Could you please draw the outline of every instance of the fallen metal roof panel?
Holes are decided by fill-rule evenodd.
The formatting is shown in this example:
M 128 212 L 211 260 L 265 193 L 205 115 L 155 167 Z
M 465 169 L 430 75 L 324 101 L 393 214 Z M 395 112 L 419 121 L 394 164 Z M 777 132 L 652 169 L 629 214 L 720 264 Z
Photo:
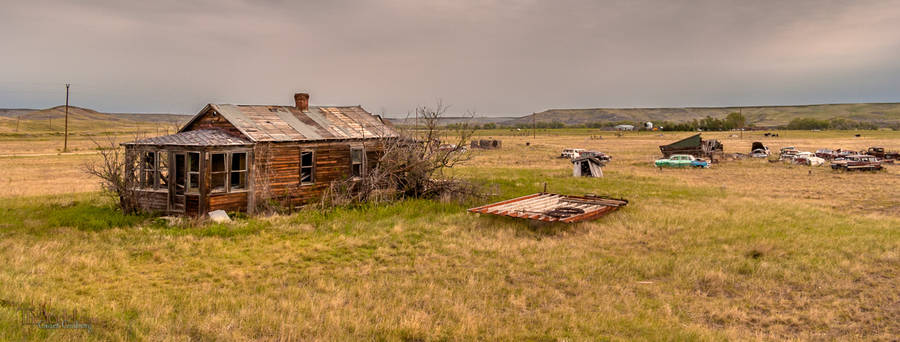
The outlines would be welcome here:
M 628 204 L 628 200 L 596 196 L 572 196 L 548 193 L 538 193 L 482 206 L 468 209 L 469 212 L 529 219 L 547 222 L 558 222 L 571 223 L 597 219 Z

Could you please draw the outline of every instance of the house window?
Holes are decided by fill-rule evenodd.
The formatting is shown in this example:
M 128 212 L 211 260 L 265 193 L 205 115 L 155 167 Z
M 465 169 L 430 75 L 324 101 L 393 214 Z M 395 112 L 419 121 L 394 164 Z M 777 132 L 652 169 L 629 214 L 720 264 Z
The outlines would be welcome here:
M 230 191 L 247 189 L 247 172 L 248 168 L 247 163 L 247 152 L 231 153 L 230 176 Z
M 351 148 L 351 177 L 359 177 L 363 176 L 364 169 L 364 154 L 362 148 Z
M 311 184 L 315 182 L 314 172 L 314 168 L 315 160 L 313 151 L 302 151 L 300 155 L 300 184 Z
M 210 173 L 211 177 L 210 188 L 210 192 L 216 193 L 217 192 L 225 192 L 226 190 L 227 173 L 226 164 L 226 153 L 213 153 L 211 156 L 211 166 Z
M 157 166 L 156 159 L 156 152 L 144 152 L 142 155 L 142 159 L 141 166 L 142 170 L 141 177 L 141 187 L 146 188 L 152 189 L 156 187 Z
M 200 178 L 199 176 L 200 156 L 200 152 L 189 152 L 188 155 L 188 192 L 199 192 L 199 182 Z
M 157 188 L 160 189 L 168 190 L 169 179 L 168 178 L 169 174 L 168 159 L 168 152 L 164 151 L 159 151 L 161 152 L 157 152 Z

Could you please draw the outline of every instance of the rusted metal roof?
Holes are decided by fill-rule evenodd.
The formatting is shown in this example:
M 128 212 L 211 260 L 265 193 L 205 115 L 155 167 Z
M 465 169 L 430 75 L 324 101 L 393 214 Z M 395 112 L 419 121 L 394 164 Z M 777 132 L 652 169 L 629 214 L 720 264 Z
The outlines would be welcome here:
M 247 105 L 209 104 L 195 119 L 203 115 L 210 109 L 215 110 L 239 130 L 253 141 L 298 141 L 397 137 L 398 135 L 391 125 L 387 124 L 379 117 L 372 115 L 359 106 L 310 106 L 308 110 L 304 111 L 292 106 Z
M 147 145 L 170 146 L 207 146 L 211 145 L 220 146 L 234 146 L 253 145 L 251 141 L 231 135 L 223 131 L 214 129 L 199 130 L 187 131 L 169 135 L 142 139 L 130 142 L 123 143 L 122 145 Z
M 469 212 L 529 219 L 547 222 L 561 222 L 570 223 L 596 219 L 627 205 L 628 200 L 594 196 L 572 196 L 548 193 L 539 193 L 468 209 Z

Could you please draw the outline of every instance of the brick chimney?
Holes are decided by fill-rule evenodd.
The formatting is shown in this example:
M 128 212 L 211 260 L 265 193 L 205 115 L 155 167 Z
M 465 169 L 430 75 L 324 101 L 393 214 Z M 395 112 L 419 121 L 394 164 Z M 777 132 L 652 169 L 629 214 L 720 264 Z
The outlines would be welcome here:
M 294 96 L 296 108 L 300 109 L 302 111 L 308 111 L 309 105 L 309 94 L 307 93 L 296 93 Z

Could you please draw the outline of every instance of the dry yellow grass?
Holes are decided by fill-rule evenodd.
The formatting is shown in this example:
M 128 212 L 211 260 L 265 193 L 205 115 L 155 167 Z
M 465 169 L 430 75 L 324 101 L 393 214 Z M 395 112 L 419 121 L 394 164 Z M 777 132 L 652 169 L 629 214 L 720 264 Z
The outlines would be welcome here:
M 628 207 L 598 221 L 563 227 L 466 214 L 461 206 L 414 200 L 392 205 L 239 220 L 235 224 L 168 227 L 148 222 L 131 227 L 91 230 L 60 220 L 102 200 L 90 194 L 24 198 L 11 189 L 0 200 L 7 221 L 0 226 L 0 339 L 177 340 L 529 340 L 673 340 L 894 339 L 900 331 L 900 293 L 896 282 L 900 271 L 900 220 L 896 192 L 900 184 L 899 165 L 880 173 L 845 173 L 751 160 L 718 164 L 707 170 L 658 170 L 650 166 L 659 145 L 675 140 L 672 135 L 605 136 L 602 141 L 575 134 L 532 138 L 505 136 L 503 150 L 481 152 L 456 174 L 492 183 L 507 197 L 541 190 L 544 181 L 553 192 L 611 194 L 632 200 Z M 58 312 L 77 309 L 96 326 L 92 332 L 45 330 L 15 324 L 16 307 L 39 302 Z M 873 143 L 897 148 L 900 137 L 895 132 L 857 139 L 787 131 L 766 143 L 773 149 L 783 146 L 864 148 Z M 610 152 L 614 158 L 603 179 L 573 179 L 568 161 L 552 158 L 562 147 L 585 147 Z M 0 159 L 26 183 L 36 164 L 77 165 L 83 157 L 49 157 Z M 721 138 L 728 152 L 746 152 L 752 139 Z M 58 174 L 61 182 L 73 181 L 77 176 Z M 114 215 L 101 210 L 91 216 Z

